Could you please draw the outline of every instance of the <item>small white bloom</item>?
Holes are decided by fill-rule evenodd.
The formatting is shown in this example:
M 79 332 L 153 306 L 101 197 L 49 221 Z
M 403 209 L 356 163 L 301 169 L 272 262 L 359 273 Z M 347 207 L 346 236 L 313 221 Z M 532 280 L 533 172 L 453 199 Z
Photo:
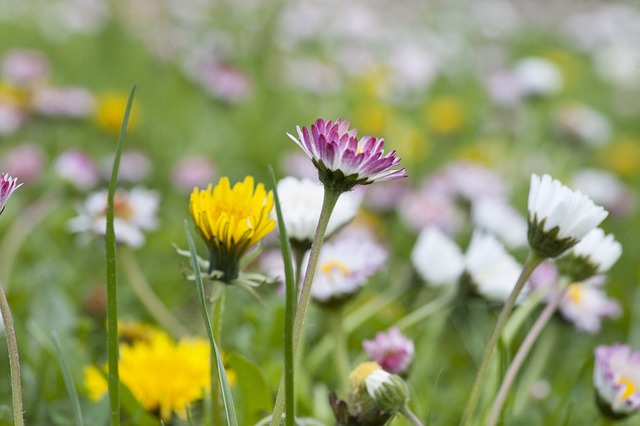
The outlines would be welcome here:
M 457 244 L 453 241 L 437 227 L 428 227 L 422 230 L 414 247 L 411 256 L 412 263 L 416 270 L 427 284 L 434 286 L 441 286 L 453 284 L 457 282 L 464 268 L 464 258 L 460 249 Z
M 409 393 L 408 388 L 403 379 L 382 369 L 378 369 L 369 374 L 365 379 L 365 384 L 368 394 L 375 402 L 378 408 L 386 412 L 394 413 L 405 406 L 409 398 Z
M 545 59 L 537 57 L 528 57 L 520 60 L 514 67 L 514 74 L 524 93 L 533 96 L 549 96 L 557 93 L 562 89 L 563 83 L 563 78 L 561 73 L 557 66 L 551 62 Z
M 532 173 L 530 190 L 528 198 L 529 226 L 529 242 L 534 250 L 546 257 L 556 257 L 581 239 L 591 230 L 600 224 L 609 213 L 601 207 L 596 205 L 593 201 L 579 191 L 573 191 L 548 175 L 539 176 Z M 557 227 L 557 235 L 551 232 Z
M 604 145 L 608 142 L 611 136 L 611 126 L 608 119 L 601 113 L 586 105 L 579 104 L 567 107 L 560 111 L 558 118 L 558 123 L 560 131 L 586 145 L 595 147 Z
M 593 334 L 597 333 L 601 327 L 601 322 L 603 318 L 615 318 L 619 316 L 621 312 L 619 304 L 614 300 L 608 298 L 602 289 L 597 286 L 587 282 L 581 283 L 576 282 L 568 286 L 561 300 L 559 307 L 559 311 L 564 318 L 572 323 L 580 330 Z
M 349 238 L 345 238 L 326 243 L 322 246 L 310 295 L 318 302 L 322 303 L 334 301 L 340 301 L 353 295 L 363 286 L 367 283 L 368 278 L 380 269 L 386 260 L 387 256 L 386 250 L 373 241 Z M 304 271 L 308 260 L 308 254 L 304 263 Z
M 523 246 L 527 244 L 527 222 L 513 207 L 506 203 L 503 199 L 494 197 L 487 197 L 478 200 L 473 203 L 471 209 L 471 214 L 472 220 L 476 227 L 483 229 L 495 235 L 509 247 L 514 248 Z
M 306 242 L 310 243 L 313 239 L 319 218 L 323 200 L 324 189 L 323 185 L 306 178 L 300 179 L 292 177 L 286 177 L 278 182 L 278 191 L 283 213 L 283 217 L 289 238 L 298 242 Z M 327 228 L 326 235 L 330 235 L 353 219 L 359 208 L 363 198 L 363 193 L 358 189 L 342 194 L 337 203 L 332 214 Z
M 478 294 L 489 300 L 501 302 L 506 301 L 514 288 L 522 269 L 521 265 L 505 251 L 504 246 L 492 235 L 482 232 L 476 231 L 473 235 L 465 257 L 465 267 Z
M 586 258 L 588 262 L 595 267 L 596 273 L 601 274 L 607 272 L 620 257 L 622 253 L 622 248 L 620 243 L 615 240 L 612 234 L 606 235 L 601 228 L 596 228 L 591 231 L 579 242 L 571 249 L 570 256 L 581 258 Z
M 135 188 L 128 192 L 121 190 L 116 193 L 114 200 L 114 228 L 116 240 L 134 247 L 141 247 L 145 240 L 143 231 L 153 230 L 157 227 L 156 213 L 159 205 L 159 197 L 157 193 L 140 188 Z M 79 207 L 79 215 L 68 222 L 68 227 L 71 232 L 88 232 L 102 235 L 106 233 L 107 198 L 108 194 L 106 189 L 89 195 L 84 204 Z

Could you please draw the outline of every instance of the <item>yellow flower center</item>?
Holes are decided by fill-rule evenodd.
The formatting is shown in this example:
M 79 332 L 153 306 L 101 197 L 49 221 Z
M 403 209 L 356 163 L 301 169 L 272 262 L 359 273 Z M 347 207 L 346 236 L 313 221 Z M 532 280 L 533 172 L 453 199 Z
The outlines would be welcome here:
M 576 283 L 569 285 L 566 291 L 566 293 L 568 297 L 572 302 L 579 303 L 582 301 L 581 286 L 580 284 L 574 284 Z
M 365 379 L 372 373 L 377 370 L 381 370 L 383 368 L 375 362 L 365 362 L 360 364 L 350 373 L 348 377 L 349 387 L 352 389 L 364 388 L 365 384 Z
M 329 274 L 335 271 L 340 272 L 345 277 L 349 275 L 349 270 L 347 266 L 343 263 L 336 260 L 333 260 L 326 262 L 322 265 L 321 269 L 324 273 Z
M 622 399 L 626 399 L 628 398 L 636 392 L 636 387 L 634 383 L 629 379 L 623 376 L 621 376 L 617 381 L 618 385 L 619 384 L 625 385 L 623 394 L 621 395 Z

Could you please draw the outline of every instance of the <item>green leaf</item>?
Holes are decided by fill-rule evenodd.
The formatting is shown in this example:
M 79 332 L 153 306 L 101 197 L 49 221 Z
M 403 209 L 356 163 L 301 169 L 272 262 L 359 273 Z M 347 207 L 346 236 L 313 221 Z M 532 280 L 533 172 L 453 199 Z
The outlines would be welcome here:
M 235 408 L 231 391 L 220 353 L 216 344 L 211 322 L 207 308 L 203 282 L 198 263 L 198 259 L 193 238 L 189 230 L 187 221 L 185 219 L 184 227 L 191 255 L 191 264 L 193 268 L 201 310 L 207 333 L 211 346 L 212 364 L 215 362 L 216 368 L 211 364 L 211 371 L 217 370 L 218 382 L 222 391 L 222 397 L 228 426 L 238 426 Z M 212 382 L 212 387 L 216 384 Z
M 61 369 L 66 389 L 73 405 L 76 422 L 77 426 L 83 426 L 84 424 L 78 394 L 68 361 L 66 357 L 58 334 L 54 331 L 52 331 L 52 338 L 56 349 L 56 353 Z
M 245 424 L 255 424 L 272 410 L 273 404 L 268 383 L 262 371 L 258 365 L 237 353 L 232 353 L 228 359 L 228 364 L 235 372 L 237 376 L 239 388 L 244 400 Z

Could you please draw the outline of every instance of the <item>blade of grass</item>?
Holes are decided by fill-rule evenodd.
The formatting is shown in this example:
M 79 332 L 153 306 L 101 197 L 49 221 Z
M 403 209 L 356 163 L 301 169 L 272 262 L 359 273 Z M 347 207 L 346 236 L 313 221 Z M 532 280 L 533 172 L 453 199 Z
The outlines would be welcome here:
M 230 387 L 222 361 L 220 353 L 216 344 L 210 318 L 208 311 L 202 278 L 198 264 L 198 259 L 193 238 L 189 230 L 187 221 L 185 219 L 184 226 L 191 255 L 191 264 L 194 271 L 194 275 L 201 309 L 208 337 L 211 345 L 212 361 L 217 367 L 217 376 L 218 382 L 222 391 L 222 397 L 228 426 L 238 426 L 237 418 Z M 212 364 L 211 370 L 212 372 L 216 369 Z M 212 387 L 216 383 L 211 383 Z
M 269 165 L 269 174 L 271 181 L 277 218 L 278 228 L 280 237 L 281 249 L 284 263 L 286 292 L 284 349 L 285 367 L 285 426 L 293 426 L 295 423 L 295 403 L 294 380 L 294 363 L 293 334 L 296 304 L 294 274 L 292 260 L 292 252 L 282 213 L 281 207 L 277 190 L 277 185 L 273 168 Z
M 105 238 L 106 242 L 106 264 L 107 286 L 107 335 L 108 369 L 109 375 L 108 380 L 111 426 L 120 426 L 120 419 L 119 377 L 118 364 L 119 358 L 118 335 L 117 282 L 116 243 L 114 227 L 114 200 L 117 183 L 117 177 L 130 113 L 136 88 L 134 83 L 129 95 L 117 144 L 108 192 L 108 201 Z
M 56 331 L 52 331 L 52 338 L 54 343 L 59 364 L 60 364 L 62 374 L 66 389 L 73 405 L 76 422 L 77 426 L 84 426 L 83 418 L 76 386 L 72 376 L 70 367 L 65 355 L 60 339 Z

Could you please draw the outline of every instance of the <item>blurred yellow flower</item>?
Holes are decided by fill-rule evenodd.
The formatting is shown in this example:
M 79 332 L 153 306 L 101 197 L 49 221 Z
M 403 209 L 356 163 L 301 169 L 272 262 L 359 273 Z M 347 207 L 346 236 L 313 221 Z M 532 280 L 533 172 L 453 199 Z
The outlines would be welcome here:
M 410 121 L 394 114 L 388 121 L 386 136 L 388 140 L 392 142 L 391 147 L 402 153 L 403 162 L 416 163 L 420 163 L 424 161 L 431 148 L 426 134 L 420 131 L 420 129 Z
M 108 390 L 108 386 L 107 381 L 104 376 L 101 370 L 94 366 L 85 366 L 83 371 L 85 388 L 87 392 L 90 399 L 94 401 L 98 401 L 106 394 Z
M 367 104 L 357 108 L 354 114 L 355 120 L 358 124 L 358 127 L 363 134 L 370 135 L 375 135 L 384 134 L 386 124 L 391 113 L 390 109 L 385 105 L 378 103 L 371 104 Z
M 272 191 L 267 192 L 262 184 L 255 186 L 253 177 L 247 176 L 243 182 L 238 182 L 231 188 L 228 177 L 223 177 L 215 187 L 211 183 L 205 191 L 194 188 L 190 198 L 190 211 L 200 234 L 207 244 L 210 252 L 210 272 L 217 270 L 223 272 L 222 280 L 228 282 L 238 277 L 239 259 L 246 253 L 248 249 L 257 243 L 276 227 L 276 221 L 270 217 L 274 202 Z
M 185 419 L 187 404 L 203 399 L 210 388 L 210 348 L 207 340 L 198 338 L 186 339 L 176 343 L 164 332 L 159 331 L 150 335 L 149 340 L 136 342 L 130 345 L 121 345 L 120 350 L 119 373 L 121 382 L 127 387 L 138 401 L 147 411 L 156 413 L 165 421 L 169 421 L 174 413 L 180 417 Z M 98 368 L 91 366 L 84 368 L 85 389 L 92 400 L 100 400 L 107 391 L 107 383 L 104 376 Z M 235 385 L 235 372 L 227 371 L 227 377 L 231 385 Z
M 427 107 L 425 113 L 425 118 L 429 128 L 436 134 L 447 135 L 455 134 L 461 130 L 465 123 L 465 112 L 463 104 L 453 97 L 440 97 L 434 99 Z
M 122 344 L 132 345 L 139 342 L 150 342 L 157 334 L 164 334 L 164 332 L 160 329 L 151 325 L 135 321 L 118 321 L 118 330 L 119 342 Z
M 602 153 L 602 161 L 613 171 L 624 177 L 629 177 L 637 175 L 640 168 L 640 140 L 629 137 L 622 137 L 614 143 L 606 147 Z
M 0 102 L 4 103 L 8 103 L 24 107 L 28 101 L 28 95 L 27 91 L 22 88 L 17 87 L 10 84 L 6 82 L 0 82 Z
M 128 99 L 126 94 L 119 92 L 108 92 L 99 97 L 96 113 L 96 121 L 100 127 L 109 133 L 117 135 L 120 131 Z M 130 112 L 128 126 L 132 129 L 137 123 L 139 115 L 136 101 L 134 102 Z

